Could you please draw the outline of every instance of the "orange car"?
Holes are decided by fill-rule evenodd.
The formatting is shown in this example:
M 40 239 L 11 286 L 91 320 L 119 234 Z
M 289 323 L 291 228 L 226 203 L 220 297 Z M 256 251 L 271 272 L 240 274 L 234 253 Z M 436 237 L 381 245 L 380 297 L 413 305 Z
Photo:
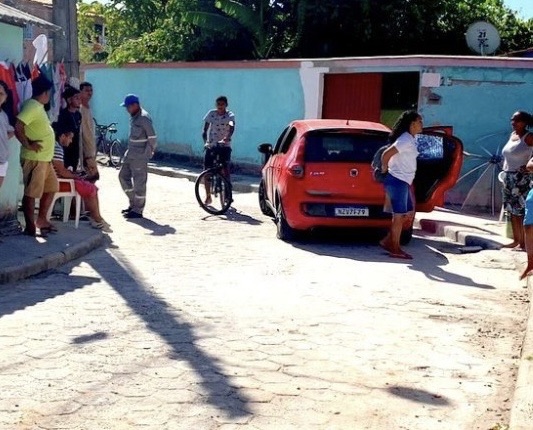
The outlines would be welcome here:
M 371 164 L 374 155 L 379 148 L 386 145 L 390 129 L 384 125 L 372 122 L 337 120 L 301 120 L 292 122 L 281 134 L 275 146 L 267 143 L 260 145 L 258 149 L 265 157 L 259 192 L 259 205 L 264 214 L 275 218 L 278 238 L 287 241 L 293 240 L 301 232 L 323 227 L 358 228 L 389 228 L 391 216 L 383 211 L 385 195 L 383 185 L 374 180 Z M 463 148 L 462 142 L 452 135 L 451 127 L 427 128 L 417 139 L 420 153 L 417 174 L 413 184 L 416 198 L 416 211 L 430 212 L 437 206 L 443 206 L 445 192 L 455 185 L 461 171 Z M 405 225 L 401 243 L 407 244 L 412 237 L 413 225 Z

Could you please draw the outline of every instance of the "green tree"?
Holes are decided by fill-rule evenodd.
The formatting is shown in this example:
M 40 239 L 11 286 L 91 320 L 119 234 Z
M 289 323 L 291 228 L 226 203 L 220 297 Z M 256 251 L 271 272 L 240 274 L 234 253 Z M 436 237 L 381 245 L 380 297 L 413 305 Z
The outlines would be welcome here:
M 233 34 L 233 36 L 240 35 L 251 40 L 253 48 L 253 57 L 261 59 L 285 55 L 297 46 L 299 36 L 303 22 L 303 15 L 307 4 L 307 0 L 286 1 L 264 0 L 216 0 L 214 4 L 217 10 L 205 11 L 191 11 L 185 14 L 185 18 L 188 22 L 212 32 Z
M 470 24 L 478 20 L 486 20 L 496 25 L 502 35 L 501 53 L 533 46 L 533 20 L 522 20 L 500 0 L 220 0 L 113 0 L 106 5 L 80 5 L 80 40 L 86 40 L 91 31 L 90 24 L 94 14 L 101 14 L 106 22 L 107 48 L 110 54 L 108 62 L 115 64 L 133 61 L 145 62 L 207 60 L 237 60 L 258 58 L 355 56 L 366 55 L 445 54 L 470 54 L 464 39 L 464 33 Z

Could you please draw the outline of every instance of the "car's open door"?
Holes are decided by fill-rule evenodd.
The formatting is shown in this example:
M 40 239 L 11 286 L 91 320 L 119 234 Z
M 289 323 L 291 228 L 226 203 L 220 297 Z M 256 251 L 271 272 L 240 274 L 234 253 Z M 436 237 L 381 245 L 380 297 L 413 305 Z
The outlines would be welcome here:
M 423 133 L 417 136 L 417 142 L 420 155 L 418 159 L 417 171 L 414 183 L 414 188 L 417 212 L 431 212 L 435 207 L 444 205 L 445 193 L 455 185 L 461 172 L 463 157 L 463 143 L 453 135 L 453 127 L 432 127 L 424 129 Z

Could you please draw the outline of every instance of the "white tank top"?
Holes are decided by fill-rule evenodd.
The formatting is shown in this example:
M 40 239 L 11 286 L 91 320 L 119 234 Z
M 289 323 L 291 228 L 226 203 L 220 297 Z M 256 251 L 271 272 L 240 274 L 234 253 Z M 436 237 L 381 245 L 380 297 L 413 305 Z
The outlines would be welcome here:
M 525 140 L 526 136 L 530 133 L 527 133 L 519 139 L 513 140 L 513 136 L 517 136 L 513 133 L 504 147 L 502 153 L 504 161 L 503 166 L 503 170 L 507 172 L 516 172 L 529 161 L 532 157 L 533 148 L 528 146 Z

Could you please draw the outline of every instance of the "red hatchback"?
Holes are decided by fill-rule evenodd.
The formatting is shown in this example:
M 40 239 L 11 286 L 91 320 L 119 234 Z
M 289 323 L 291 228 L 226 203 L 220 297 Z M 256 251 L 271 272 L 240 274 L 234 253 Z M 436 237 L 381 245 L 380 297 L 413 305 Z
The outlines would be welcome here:
M 374 155 L 379 148 L 386 145 L 390 129 L 382 124 L 372 122 L 337 120 L 301 120 L 292 122 L 281 134 L 275 146 L 266 143 L 259 146 L 259 150 L 265 157 L 259 192 L 260 208 L 265 215 L 275 217 L 278 238 L 288 241 L 294 239 L 297 233 L 323 227 L 360 228 L 389 228 L 391 216 L 383 211 L 385 196 L 383 184 L 374 181 L 371 165 Z M 435 129 L 425 129 L 423 134 L 416 136 L 420 153 L 414 187 L 416 199 L 416 211 L 431 212 L 436 206 L 443 205 L 445 192 L 455 185 L 461 171 L 463 148 L 462 142 L 451 134 L 451 127 Z M 402 237 L 402 242 L 407 243 L 412 237 L 412 225 L 406 225 Z

